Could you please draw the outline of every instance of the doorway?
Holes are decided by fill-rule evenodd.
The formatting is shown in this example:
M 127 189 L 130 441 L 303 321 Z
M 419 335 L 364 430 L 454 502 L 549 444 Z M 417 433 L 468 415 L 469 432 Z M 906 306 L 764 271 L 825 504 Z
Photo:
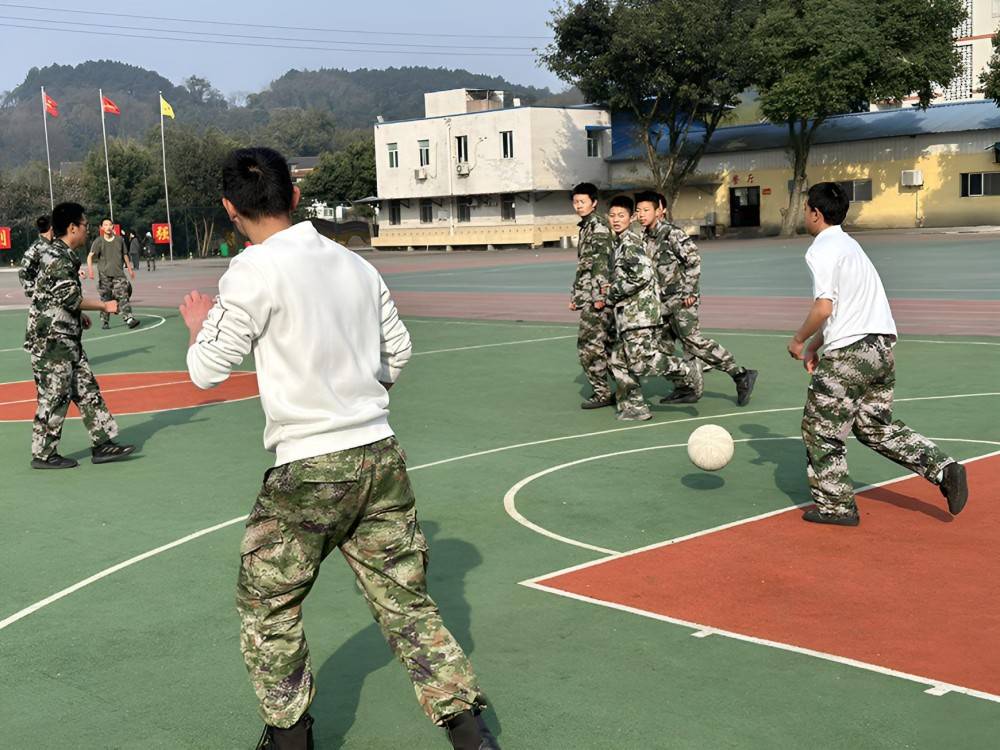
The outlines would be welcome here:
M 740 188 L 730 188 L 730 226 L 734 228 L 743 227 L 760 227 L 760 187 L 742 187 Z

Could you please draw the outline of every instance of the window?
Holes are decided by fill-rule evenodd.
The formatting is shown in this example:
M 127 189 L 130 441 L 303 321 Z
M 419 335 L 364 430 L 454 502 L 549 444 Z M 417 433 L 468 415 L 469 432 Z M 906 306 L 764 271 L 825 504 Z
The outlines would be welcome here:
M 961 173 L 961 197 L 970 197 L 991 196 L 1000 195 L 1000 172 L 989 172 L 987 173 Z
M 590 157 L 596 158 L 601 156 L 601 141 L 602 135 L 601 131 L 587 131 L 587 156 Z
M 841 181 L 837 183 L 846 191 L 848 197 L 851 202 L 864 202 L 872 200 L 872 181 L 870 180 L 855 180 Z
M 469 196 L 461 196 L 456 199 L 457 211 L 457 221 L 460 223 L 467 223 L 471 221 L 471 213 L 474 203 L 473 199 Z
M 429 140 L 418 140 L 419 162 L 419 166 L 424 167 L 428 166 L 430 163 L 430 147 Z
M 400 201 L 396 200 L 389 200 L 389 225 L 399 225 L 401 222 L 401 208 Z
M 964 44 L 954 46 L 959 54 L 961 62 L 961 68 L 947 88 L 942 93 L 943 99 L 951 101 L 970 99 L 973 91 L 972 54 L 972 44 Z
M 388 152 L 388 158 L 389 168 L 397 168 L 399 165 L 399 160 L 398 143 L 387 144 Z
M 420 204 L 420 223 L 424 224 L 433 223 L 433 201 L 429 199 L 421 199 Z
M 972 36 L 972 30 L 973 24 L 972 20 L 973 14 L 973 0 L 962 0 L 962 6 L 967 16 L 954 31 L 954 35 L 956 39 L 964 39 Z
M 460 163 L 467 163 L 469 159 L 468 156 L 468 136 L 466 135 L 456 136 L 456 151 L 457 161 Z
M 516 221 L 516 196 L 512 194 L 501 195 L 501 217 L 502 221 Z
M 501 131 L 501 155 L 503 159 L 510 159 L 514 158 L 514 146 L 513 131 Z

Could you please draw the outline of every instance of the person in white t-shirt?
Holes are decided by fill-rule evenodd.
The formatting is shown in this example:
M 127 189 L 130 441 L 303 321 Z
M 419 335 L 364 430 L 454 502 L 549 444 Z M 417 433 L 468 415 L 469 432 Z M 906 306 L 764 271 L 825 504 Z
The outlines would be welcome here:
M 190 333 L 187 363 L 192 382 L 205 389 L 224 381 L 245 356 L 253 352 L 265 418 L 264 447 L 276 453 L 276 465 L 266 473 L 243 538 L 237 592 L 242 651 L 265 723 L 258 750 L 309 750 L 313 747 L 311 703 L 316 690 L 302 622 L 302 604 L 317 578 L 322 561 L 338 548 L 352 570 L 375 619 L 411 679 L 422 709 L 435 723 L 444 727 L 454 749 L 499 750 L 480 713 L 486 704 L 469 660 L 448 630 L 426 588 L 427 543 L 419 525 L 403 452 L 388 422 L 388 391 L 411 356 L 410 338 L 379 272 L 354 252 L 320 235 L 309 221 L 293 224 L 290 216 L 300 197 L 284 158 L 272 149 L 254 148 L 234 150 L 222 167 L 223 206 L 237 229 L 254 243 L 230 262 L 214 302 L 193 291 L 179 308 Z
M 896 341 L 896 330 L 886 294 L 876 269 L 857 242 L 841 229 L 850 204 L 845 191 L 837 183 L 825 182 L 811 186 L 805 206 L 805 228 L 815 238 L 805 255 L 813 280 L 813 304 L 806 319 L 786 347 L 792 357 L 803 361 L 806 370 L 812 375 L 802 422 L 802 433 L 807 455 L 807 474 L 814 507 L 802 514 L 805 521 L 851 526 L 857 526 L 860 519 L 847 466 L 845 440 L 851 432 L 863 444 L 939 486 L 953 515 L 959 514 L 967 502 L 968 492 L 965 468 L 923 436 L 892 417 L 895 378 L 893 348 Z

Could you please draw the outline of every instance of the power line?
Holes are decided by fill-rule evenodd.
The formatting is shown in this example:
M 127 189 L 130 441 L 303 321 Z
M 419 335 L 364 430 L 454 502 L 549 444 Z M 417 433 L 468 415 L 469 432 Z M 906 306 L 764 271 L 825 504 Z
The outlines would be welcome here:
M 309 42 L 321 44 L 349 44 L 378 47 L 443 49 L 450 50 L 516 50 L 526 53 L 531 52 L 532 48 L 468 45 L 452 45 L 369 42 L 328 39 L 313 39 L 293 37 L 265 36 L 242 34 L 230 34 L 216 31 L 204 32 L 185 29 L 168 29 L 101 23 L 91 23 L 80 21 L 66 21 L 43 18 L 34 18 L 3 15 L 0 19 L 48 24 L 58 24 L 99 28 L 157 32 L 204 36 L 214 38 L 222 37 L 240 39 L 298 42 Z M 394 49 L 392 51 L 406 51 Z
M 363 49 L 335 47 L 224 41 L 216 38 L 208 39 L 194 39 L 162 35 L 172 33 L 168 30 L 158 35 L 134 34 L 128 35 L 134 39 L 148 39 L 162 41 L 171 41 L 188 43 L 242 47 L 284 49 L 302 51 L 373 53 L 412 55 L 444 55 L 468 57 L 530 57 L 534 55 L 519 53 L 473 52 L 415 50 Z M 38 32 L 57 32 L 79 34 L 77 30 L 43 26 L 31 26 L 0 21 L 0 27 L 27 29 Z M 75 22 L 47 22 L 51 23 L 77 23 Z
M 461 34 L 422 32 L 396 32 L 380 30 L 323 28 L 317 27 L 301 27 L 246 23 L 242 22 L 168 17 L 90 10 L 81 10 L 66 8 L 0 2 L 0 6 L 15 8 L 63 13 L 133 18 L 149 20 L 246 27 L 251 28 L 276 29 L 284 31 L 295 31 L 345 33 L 385 36 L 412 36 L 454 38 L 468 38 L 470 34 Z M 476 38 L 507 39 L 541 39 L 548 40 L 552 37 L 539 35 L 496 35 L 475 33 Z

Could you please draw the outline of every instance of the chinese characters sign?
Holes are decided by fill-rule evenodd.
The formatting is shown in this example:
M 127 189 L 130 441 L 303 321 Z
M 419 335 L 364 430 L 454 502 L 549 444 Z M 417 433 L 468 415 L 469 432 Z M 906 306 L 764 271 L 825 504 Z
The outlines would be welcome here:
M 170 236 L 170 225 L 166 223 L 154 223 L 152 226 L 152 232 L 154 243 L 159 244 L 169 244 L 171 239 Z

